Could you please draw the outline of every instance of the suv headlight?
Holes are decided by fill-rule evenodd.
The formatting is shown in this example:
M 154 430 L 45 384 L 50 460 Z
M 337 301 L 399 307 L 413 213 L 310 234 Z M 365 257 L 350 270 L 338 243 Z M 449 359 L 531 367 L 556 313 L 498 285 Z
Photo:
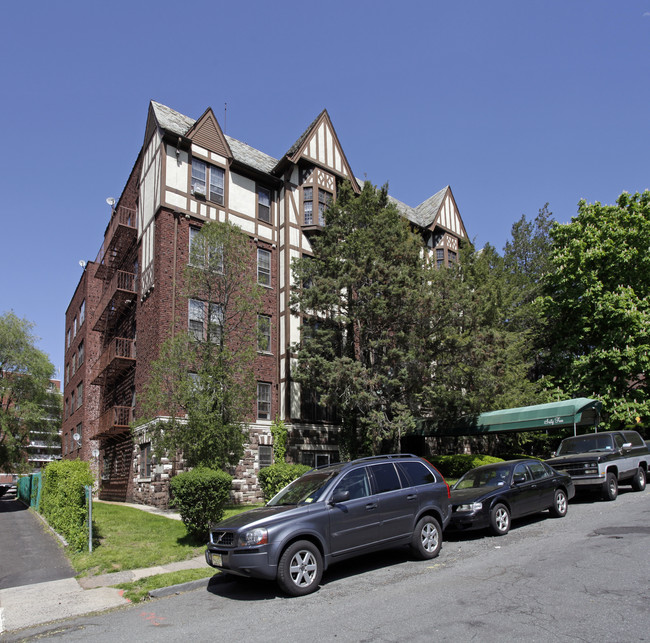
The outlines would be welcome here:
M 482 502 L 475 502 L 470 504 L 464 504 L 456 506 L 456 511 L 461 512 L 470 512 L 477 511 L 482 509 Z
M 268 533 L 266 528 L 257 528 L 240 534 L 239 543 L 240 546 L 255 546 L 268 543 Z

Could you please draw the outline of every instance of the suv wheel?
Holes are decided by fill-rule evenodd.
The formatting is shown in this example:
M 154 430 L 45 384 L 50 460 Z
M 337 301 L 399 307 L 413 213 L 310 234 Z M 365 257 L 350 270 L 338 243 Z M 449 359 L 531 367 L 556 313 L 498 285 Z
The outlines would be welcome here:
M 419 520 L 416 526 L 412 537 L 411 548 L 417 557 L 423 560 L 435 558 L 438 554 L 442 545 L 442 530 L 437 520 L 431 516 L 425 516 Z
M 606 476 L 606 480 L 604 484 L 603 491 L 603 496 L 605 500 L 613 501 L 617 498 L 618 492 L 618 484 L 616 475 L 614 473 L 608 472 Z
M 490 512 L 490 529 L 493 534 L 497 536 L 502 536 L 508 533 L 510 526 L 510 513 L 507 507 L 500 503 L 495 505 Z
M 639 467 L 631 483 L 633 490 L 638 491 L 643 491 L 646 486 L 646 474 L 645 470 L 641 467 Z
M 316 590 L 322 577 L 323 568 L 322 557 L 317 547 L 309 541 L 297 541 L 288 547 L 283 553 L 278 564 L 277 581 L 283 591 L 292 596 L 300 596 L 308 594 Z
M 550 509 L 550 512 L 553 517 L 560 518 L 566 516 L 568 509 L 568 502 L 567 497 L 565 493 L 562 489 L 558 489 L 555 491 L 554 502 Z

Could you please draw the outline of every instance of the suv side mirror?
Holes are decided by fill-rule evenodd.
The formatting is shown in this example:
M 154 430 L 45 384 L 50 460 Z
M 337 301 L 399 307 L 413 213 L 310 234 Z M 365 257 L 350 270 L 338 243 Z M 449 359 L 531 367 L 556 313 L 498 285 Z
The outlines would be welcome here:
M 513 483 L 516 484 L 520 484 L 526 481 L 526 475 L 522 473 L 518 473 L 513 475 Z
M 630 448 L 632 447 L 632 443 L 631 442 L 627 442 L 622 445 L 622 448 L 627 449 L 625 448 Z
M 331 505 L 343 502 L 349 500 L 350 496 L 350 490 L 336 490 L 333 494 L 329 502 Z

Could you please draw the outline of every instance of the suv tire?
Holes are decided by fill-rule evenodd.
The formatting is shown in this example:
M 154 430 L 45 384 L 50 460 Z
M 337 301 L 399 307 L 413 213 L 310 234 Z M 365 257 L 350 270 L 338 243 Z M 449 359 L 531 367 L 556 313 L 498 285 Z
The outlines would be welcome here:
M 411 548 L 414 553 L 419 559 L 423 560 L 435 558 L 438 554 L 442 545 L 442 530 L 438 521 L 431 516 L 424 516 L 418 522 L 414 531 L 411 544 Z
M 618 492 L 618 483 L 616 475 L 609 471 L 606 475 L 606 480 L 603 487 L 603 498 L 609 501 L 613 501 L 617 498 Z
M 323 567 L 322 557 L 317 547 L 311 542 L 303 540 L 291 544 L 283 553 L 278 564 L 277 581 L 282 590 L 292 596 L 303 596 L 316 590 L 322 577 Z
M 647 478 L 645 470 L 640 466 L 637 471 L 632 480 L 631 484 L 634 491 L 643 491 L 646 486 L 646 478 Z

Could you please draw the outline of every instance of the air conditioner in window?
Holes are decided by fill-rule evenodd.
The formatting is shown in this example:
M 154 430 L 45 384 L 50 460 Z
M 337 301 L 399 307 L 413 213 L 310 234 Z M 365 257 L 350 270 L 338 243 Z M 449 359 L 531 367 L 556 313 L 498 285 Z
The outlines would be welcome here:
M 201 196 L 205 197 L 206 193 L 205 186 L 199 185 L 195 185 L 192 189 L 192 193 L 197 196 Z

